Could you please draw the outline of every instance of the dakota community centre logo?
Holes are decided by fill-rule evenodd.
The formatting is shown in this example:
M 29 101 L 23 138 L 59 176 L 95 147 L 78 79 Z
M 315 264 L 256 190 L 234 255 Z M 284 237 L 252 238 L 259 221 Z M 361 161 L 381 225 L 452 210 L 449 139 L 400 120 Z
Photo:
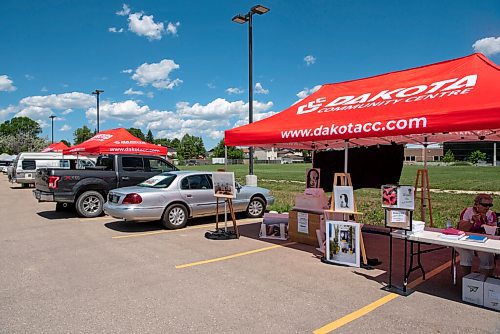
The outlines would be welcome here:
M 391 90 L 387 89 L 374 94 L 370 92 L 356 96 L 350 95 L 337 97 L 328 102 L 327 97 L 320 97 L 305 104 L 299 105 L 296 113 L 299 115 L 314 112 L 322 113 L 358 109 L 369 108 L 401 103 L 409 103 L 426 100 L 467 94 L 471 92 L 476 84 L 478 77 L 476 73 L 459 78 L 454 78 L 443 80 L 429 84 L 422 84 L 406 88 L 399 88 Z

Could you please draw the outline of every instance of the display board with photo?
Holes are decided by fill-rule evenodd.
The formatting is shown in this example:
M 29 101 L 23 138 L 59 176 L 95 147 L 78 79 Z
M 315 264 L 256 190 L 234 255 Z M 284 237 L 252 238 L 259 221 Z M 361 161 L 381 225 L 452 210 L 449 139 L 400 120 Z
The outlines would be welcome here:
M 408 231 L 412 230 L 412 210 L 386 209 L 385 212 L 385 226 L 390 228 L 394 228 L 404 230 L 408 230 Z
M 306 170 L 306 188 L 320 188 L 320 169 L 316 168 L 311 168 Z
M 387 208 L 401 209 L 410 210 L 414 210 L 414 192 L 415 190 L 413 186 L 386 185 L 381 186 L 382 207 Z
M 358 267 L 360 266 L 360 225 L 354 222 L 334 221 L 327 220 L 326 223 L 326 261 L 328 262 Z
M 334 205 L 335 203 L 334 211 L 339 212 L 344 212 L 349 213 L 354 212 L 354 203 L 353 186 L 333 186 Z
M 234 172 L 213 172 L 212 175 L 213 186 L 214 192 L 214 196 L 218 197 L 231 198 L 236 198 L 236 192 Z

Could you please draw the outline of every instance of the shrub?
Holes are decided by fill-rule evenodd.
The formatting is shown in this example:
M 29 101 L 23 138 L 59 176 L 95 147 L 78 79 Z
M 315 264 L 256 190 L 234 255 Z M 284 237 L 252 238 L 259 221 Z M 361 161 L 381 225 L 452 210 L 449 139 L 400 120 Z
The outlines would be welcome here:
M 453 152 L 450 150 L 448 150 L 444 156 L 443 155 L 442 162 L 450 163 L 455 161 L 455 158 Z
M 474 164 L 477 164 L 479 160 L 486 160 L 486 153 L 481 152 L 480 150 L 476 150 L 469 155 L 468 160 L 469 161 Z

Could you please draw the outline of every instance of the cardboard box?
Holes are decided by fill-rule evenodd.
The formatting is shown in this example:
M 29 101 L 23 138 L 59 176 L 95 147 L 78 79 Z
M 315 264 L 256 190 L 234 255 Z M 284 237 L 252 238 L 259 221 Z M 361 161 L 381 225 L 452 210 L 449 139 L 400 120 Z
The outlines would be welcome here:
M 491 277 L 487 278 L 484 284 L 484 306 L 495 310 L 500 311 L 500 279 L 496 279 Z
M 321 223 L 324 225 L 324 215 L 321 213 L 313 213 L 304 211 L 292 210 L 289 214 L 288 235 L 291 241 L 310 245 L 314 246 L 318 246 L 318 241 L 317 237 L 316 230 L 320 230 Z M 299 216 L 301 219 L 301 223 L 299 226 Z
M 472 273 L 462 278 L 462 300 L 466 302 L 482 306 L 484 305 L 484 287 L 485 275 L 478 273 Z

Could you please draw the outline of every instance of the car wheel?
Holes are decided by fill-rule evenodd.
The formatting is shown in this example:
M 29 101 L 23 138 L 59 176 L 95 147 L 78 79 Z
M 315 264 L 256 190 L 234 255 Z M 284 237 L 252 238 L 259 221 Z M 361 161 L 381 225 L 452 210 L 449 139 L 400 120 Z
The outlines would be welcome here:
M 103 210 L 104 199 L 102 195 L 98 192 L 94 191 L 86 191 L 79 196 L 76 202 L 76 210 L 79 216 L 89 218 L 96 217 L 102 214 Z
M 246 211 L 247 216 L 251 218 L 258 218 L 263 216 L 265 209 L 266 205 L 264 200 L 262 198 L 258 197 L 253 197 L 250 201 Z
M 186 226 L 188 217 L 187 210 L 185 206 L 181 204 L 173 204 L 167 207 L 162 218 L 162 223 L 165 228 L 170 229 L 178 229 L 182 228 Z

